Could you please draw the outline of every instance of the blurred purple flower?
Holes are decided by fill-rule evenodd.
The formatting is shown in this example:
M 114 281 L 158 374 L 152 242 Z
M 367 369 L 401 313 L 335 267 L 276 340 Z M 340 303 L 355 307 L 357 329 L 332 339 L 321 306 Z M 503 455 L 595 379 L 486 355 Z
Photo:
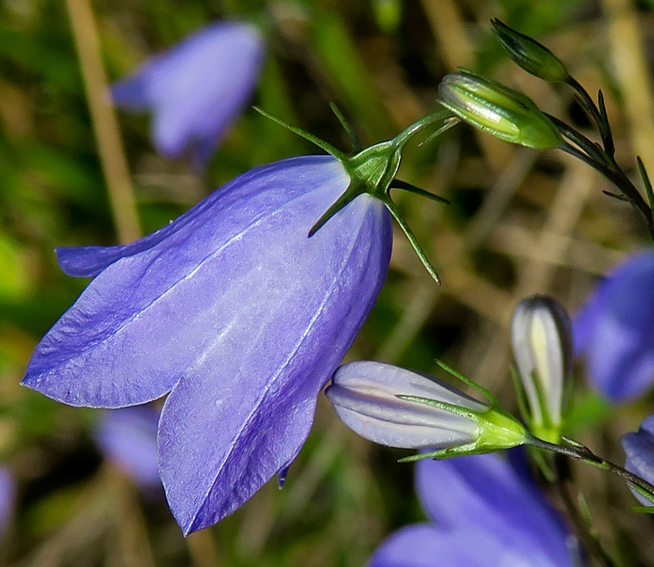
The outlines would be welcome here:
M 446 461 L 423 460 L 416 464 L 416 477 L 417 491 L 430 522 L 406 527 L 391 535 L 373 555 L 369 567 L 471 567 L 517 565 L 528 567 L 561 567 L 577 565 L 575 559 L 577 552 L 574 538 L 523 471 L 518 471 L 496 454 L 455 457 Z
M 15 506 L 16 492 L 15 480 L 9 468 L 5 466 L 0 466 L 0 543 L 5 535 Z
M 138 111 L 150 110 L 153 114 L 152 134 L 157 151 L 167 156 L 176 157 L 189 150 L 200 164 L 206 163 L 236 116 L 243 110 L 253 93 L 261 68 L 264 52 L 264 41 L 255 27 L 246 23 L 220 22 L 205 28 L 168 51 L 149 60 L 133 75 L 115 84 L 112 88 L 113 101 L 117 106 Z
M 650 483 L 654 485 L 654 414 L 645 418 L 640 427 L 638 432 L 629 433 L 623 436 L 621 442 L 626 455 L 625 469 L 639 476 Z M 652 502 L 632 489 L 634 496 L 645 506 L 653 506 Z
M 585 354 L 589 376 L 600 391 L 613 401 L 621 401 L 641 395 L 654 384 L 654 252 L 647 251 L 630 258 L 619 266 L 604 280 L 599 284 L 574 321 L 573 332 L 576 354 Z
M 385 279 L 391 248 L 390 216 L 382 201 L 363 193 L 352 200 L 309 239 L 309 229 L 349 187 L 350 176 L 340 161 L 328 156 L 304 156 L 259 167 L 233 180 L 164 228 L 127 246 L 64 248 L 57 250 L 59 264 L 68 275 L 94 278 L 76 302 L 39 342 L 22 384 L 69 405 L 116 408 L 145 403 L 170 392 L 164 404 L 158 430 L 158 458 L 160 474 L 172 512 L 186 534 L 215 523 L 247 501 L 274 473 L 283 473 L 299 452 L 312 425 L 317 395 L 336 368 L 371 309 Z
M 157 426 L 160 413 L 150 406 L 140 406 L 107 411 L 98 422 L 94 434 L 95 440 L 105 458 L 126 472 L 145 493 L 152 493 L 161 486 L 157 462 Z

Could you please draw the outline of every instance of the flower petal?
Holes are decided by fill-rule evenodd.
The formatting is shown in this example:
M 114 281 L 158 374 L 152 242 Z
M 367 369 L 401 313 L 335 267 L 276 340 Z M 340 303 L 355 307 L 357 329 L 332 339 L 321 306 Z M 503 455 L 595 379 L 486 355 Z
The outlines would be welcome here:
M 258 228 L 272 218 L 280 218 L 283 224 L 299 217 L 303 223 L 296 236 L 305 240 L 312 223 L 347 188 L 348 176 L 340 163 L 328 156 L 304 156 L 251 170 L 220 189 L 175 222 L 162 239 L 155 234 L 133 244 L 130 250 L 160 240 L 145 250 L 116 260 L 93 280 L 79 298 L 40 342 L 30 362 L 23 384 L 64 403 L 94 407 L 119 407 L 144 403 L 165 394 L 205 353 L 233 323 L 235 308 L 223 309 L 222 293 L 233 284 L 232 266 L 248 269 L 251 277 L 258 278 L 259 265 L 242 263 L 241 259 L 250 257 L 250 251 L 241 244 L 248 233 L 261 233 Z M 279 273 L 292 274 L 297 262 L 288 253 L 289 248 L 279 236 L 271 241 L 269 233 L 256 246 L 277 259 Z M 306 197 L 314 191 L 322 197 L 308 199 L 316 208 L 307 210 Z M 322 277 L 325 268 L 322 264 L 314 277 Z M 253 297 L 244 297 L 245 306 Z
M 654 284 L 654 253 L 647 251 L 629 259 L 616 268 L 597 288 L 580 312 L 574 323 L 575 345 L 576 351 L 585 353 L 590 377 L 602 393 L 614 401 L 621 401 L 638 396 L 651 387 L 654 382 L 654 327 L 651 323 L 654 318 L 654 295 L 652 291 Z
M 418 461 L 416 468 L 417 491 L 428 515 L 440 526 L 459 529 L 468 526 L 476 526 L 493 532 L 495 538 L 516 548 L 525 550 L 526 557 L 536 549 L 549 558 L 554 566 L 572 565 L 571 555 L 566 545 L 566 533 L 560 520 L 534 487 L 527 483 L 514 471 L 509 463 L 494 454 L 452 458 L 446 461 Z
M 623 436 L 621 442 L 626 455 L 625 469 L 641 477 L 651 483 L 654 483 L 654 415 L 649 415 L 642 423 L 638 432 L 629 433 Z M 645 506 L 653 506 L 650 501 L 632 489 L 634 496 Z
M 313 222 L 345 188 L 331 178 L 311 193 L 316 182 L 290 169 L 275 178 L 278 185 L 289 187 L 300 184 L 306 192 L 281 214 L 273 214 L 233 242 L 228 254 L 213 261 L 226 277 L 213 285 L 213 312 L 220 315 L 223 322 L 212 334 L 212 339 L 186 376 L 175 386 L 164 405 L 159 430 L 159 466 L 170 507 L 185 534 L 209 526 L 235 510 L 265 482 L 293 460 L 307 436 L 312 422 L 317 395 L 336 367 L 372 307 L 383 282 L 390 255 L 390 219 L 382 203 L 363 194 L 338 213 L 310 239 L 306 235 Z

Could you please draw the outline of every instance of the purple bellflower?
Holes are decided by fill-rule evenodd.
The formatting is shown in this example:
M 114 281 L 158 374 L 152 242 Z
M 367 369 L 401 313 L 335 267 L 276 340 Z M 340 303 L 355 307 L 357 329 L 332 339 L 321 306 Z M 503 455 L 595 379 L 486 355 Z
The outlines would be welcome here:
M 421 127 L 414 125 L 397 137 L 348 156 L 316 139 L 333 156 L 302 156 L 259 167 L 239 176 L 162 229 L 126 246 L 58 248 L 58 262 L 67 275 L 94 278 L 72 307 L 59 319 L 37 346 L 22 383 L 56 400 L 75 406 L 115 408 L 142 404 L 167 394 L 158 429 L 158 465 L 170 508 L 185 534 L 210 526 L 238 508 L 275 474 L 282 478 L 304 443 L 312 424 L 317 396 L 341 360 L 373 306 L 384 281 L 390 258 L 392 235 L 389 212 L 398 213 L 388 194 L 400 163 L 401 147 Z M 441 113 L 426 124 L 442 119 Z
M 506 460 L 495 454 L 487 454 L 453 458 L 445 461 L 422 460 L 416 464 L 416 478 L 417 492 L 430 522 L 406 527 L 391 535 L 373 555 L 368 567 L 478 567 L 519 565 L 523 567 L 573 567 L 578 556 L 574 539 L 524 471 L 518 471 Z
M 153 494 L 160 490 L 161 484 L 157 462 L 157 427 L 160 413 L 151 406 L 138 406 L 107 411 L 97 423 L 94 435 L 97 444 L 105 458 L 129 475 L 136 485 L 147 494 Z
M 589 377 L 603 394 L 613 401 L 619 402 L 639 396 L 648 390 L 654 382 L 654 252 L 646 251 L 630 258 L 619 266 L 604 280 L 596 288 L 573 322 L 573 332 L 576 353 L 585 355 Z
M 157 151 L 169 157 L 178 157 L 184 152 L 190 152 L 199 164 L 206 163 L 231 124 L 251 98 L 259 76 L 265 51 L 263 38 L 255 27 L 247 23 L 221 22 L 207 27 L 168 51 L 149 60 L 136 73 L 112 86 L 112 99 L 117 106 L 137 111 L 151 110 L 153 114 L 152 135 Z
M 654 414 L 645 418 L 640 427 L 638 432 L 629 433 L 623 436 L 621 442 L 626 455 L 625 468 L 630 472 L 637 475 L 652 484 L 654 484 Z M 645 506 L 653 506 L 652 502 L 634 490 L 632 489 L 634 496 Z

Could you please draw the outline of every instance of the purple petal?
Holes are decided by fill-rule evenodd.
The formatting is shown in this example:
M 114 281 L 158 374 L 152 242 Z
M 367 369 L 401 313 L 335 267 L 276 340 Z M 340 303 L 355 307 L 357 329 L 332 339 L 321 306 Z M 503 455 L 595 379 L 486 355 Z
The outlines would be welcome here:
M 221 22 L 205 28 L 162 55 L 153 58 L 130 77 L 116 84 L 112 89 L 113 100 L 117 105 L 136 110 L 150 109 L 153 113 L 153 137 L 158 151 L 173 158 L 188 149 L 192 149 L 199 162 L 205 162 L 234 119 L 243 109 L 252 95 L 261 67 L 264 51 L 263 41 L 258 31 L 250 24 Z
M 122 469 L 145 491 L 150 491 L 154 488 L 161 487 L 157 462 L 157 444 L 156 440 L 159 412 L 148 406 L 136 407 L 107 411 L 97 425 L 94 437 L 103 455 L 110 461 Z
M 16 497 L 16 487 L 14 478 L 8 467 L 4 466 L 0 466 L 0 543 L 4 537 L 14 509 Z
M 372 307 L 383 282 L 390 255 L 390 219 L 381 202 L 363 194 L 338 213 L 310 239 L 306 235 L 311 226 L 347 186 L 347 177 L 339 163 L 326 159 L 311 158 L 309 167 L 289 166 L 271 176 L 268 182 L 286 189 L 287 199 L 293 199 L 292 207 L 281 207 L 234 240 L 229 250 L 214 259 L 210 271 L 220 270 L 225 277 L 212 283 L 213 311 L 224 322 L 211 333 L 213 339 L 187 374 L 174 388 L 164 404 L 159 430 L 159 464 L 170 507 L 186 534 L 213 524 L 236 509 L 273 475 L 288 466 L 304 443 L 312 423 L 317 395 L 333 372 Z
M 547 556 L 541 554 L 541 550 L 525 547 L 520 541 L 521 533 L 514 532 L 514 539 L 510 541 L 503 541 L 495 537 L 492 525 L 485 529 L 473 524 L 453 529 L 444 529 L 438 526 L 422 525 L 411 526 L 397 532 L 387 539 L 374 554 L 368 567 L 473 567 L 506 566 L 535 567 L 559 567 L 573 564 L 569 561 L 561 564 L 552 563 Z
M 515 472 L 507 461 L 494 454 L 452 458 L 446 461 L 419 461 L 416 468 L 418 494 L 429 517 L 441 527 L 459 529 L 469 525 L 491 531 L 496 539 L 525 552 L 536 549 L 549 558 L 553 565 L 572 565 L 572 559 L 566 544 L 566 533 L 560 521 L 532 484 L 528 484 Z
M 621 442 L 626 455 L 625 469 L 641 477 L 650 483 L 654 485 L 654 415 L 650 415 L 643 421 L 638 432 L 634 433 L 629 433 L 623 436 Z M 652 506 L 653 504 L 643 496 L 632 490 L 635 497 L 645 506 Z
M 575 342 L 577 351 L 583 351 L 586 356 L 589 375 L 601 392 L 614 401 L 622 401 L 639 395 L 650 388 L 654 380 L 654 327 L 651 323 L 654 317 L 654 252 L 645 252 L 626 261 L 601 283 L 581 311 L 574 323 Z
M 251 233 L 263 239 L 255 244 L 260 252 L 277 258 L 276 269 L 306 285 L 293 270 L 296 264 L 283 231 L 275 239 L 264 230 L 270 220 L 281 219 L 280 224 L 300 219 L 303 226 L 293 225 L 296 239 L 304 243 L 310 226 L 347 186 L 349 179 L 340 163 L 328 156 L 305 156 L 252 170 L 227 184 L 168 227 L 127 247 L 127 252 L 147 248 L 113 262 L 93 280 L 79 298 L 40 342 L 31 360 L 23 383 L 57 400 L 73 405 L 96 407 L 119 407 L 144 403 L 162 396 L 205 354 L 232 323 L 236 313 L 253 300 L 253 296 L 239 297 L 240 304 L 223 309 L 221 296 L 233 288 L 232 264 L 242 270 L 245 279 L 259 275 L 259 266 L 241 260 L 250 256 Z M 326 266 L 320 265 L 312 277 L 325 279 Z M 314 193 L 321 197 L 313 210 L 307 210 L 306 201 L 315 202 Z M 271 271 L 268 277 L 280 277 Z M 382 238 L 375 234 L 376 244 Z

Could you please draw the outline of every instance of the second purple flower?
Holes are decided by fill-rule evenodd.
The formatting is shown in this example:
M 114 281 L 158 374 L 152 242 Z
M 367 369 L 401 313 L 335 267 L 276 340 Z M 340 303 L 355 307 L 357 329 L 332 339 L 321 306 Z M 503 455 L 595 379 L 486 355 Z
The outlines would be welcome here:
M 264 52 L 264 40 L 255 27 L 246 23 L 220 22 L 205 28 L 168 51 L 149 60 L 136 73 L 114 85 L 112 89 L 113 102 L 118 106 L 133 110 L 152 112 L 152 135 L 157 151 L 169 157 L 178 157 L 185 152 L 190 152 L 199 164 L 206 163 L 236 116 L 243 110 L 252 96 L 260 73 Z

